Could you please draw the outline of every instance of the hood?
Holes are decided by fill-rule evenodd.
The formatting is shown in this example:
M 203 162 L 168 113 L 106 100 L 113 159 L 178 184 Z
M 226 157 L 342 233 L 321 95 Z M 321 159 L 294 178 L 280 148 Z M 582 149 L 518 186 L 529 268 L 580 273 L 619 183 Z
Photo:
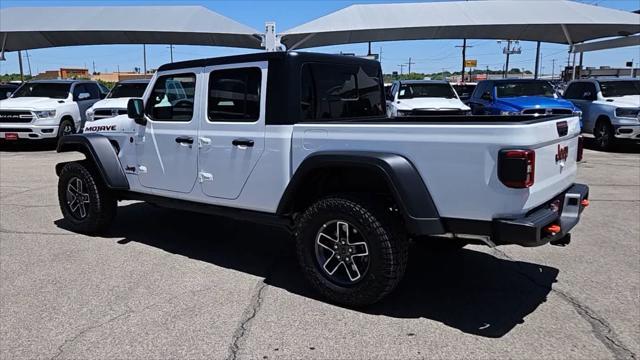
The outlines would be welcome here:
M 56 99 L 40 97 L 20 97 L 16 98 L 11 98 L 0 101 L 0 108 L 5 109 L 22 109 L 45 110 L 55 109 L 61 104 L 66 103 L 66 100 L 62 99 Z
M 452 109 L 469 110 L 470 108 L 463 103 L 459 99 L 455 98 L 450 99 L 444 98 L 414 98 L 410 99 L 399 99 L 396 103 L 397 108 L 403 110 L 426 109 Z
M 539 96 L 522 96 L 520 97 L 500 98 L 496 99 L 496 104 L 505 105 L 520 110 L 535 108 L 562 108 L 575 110 L 574 105 L 569 101 L 564 99 Z
M 126 109 L 127 107 L 128 102 L 130 98 L 107 98 L 109 99 L 104 99 L 97 102 L 91 107 L 94 109 L 114 108 L 119 109 Z
M 135 132 L 137 124 L 135 124 L 134 120 L 129 118 L 127 115 L 120 115 L 115 117 L 102 119 L 97 120 L 86 123 L 83 130 L 83 133 L 114 133 L 131 132 Z
M 606 98 L 606 100 L 600 100 L 594 103 L 606 105 L 610 105 L 618 107 L 636 107 L 634 108 L 640 107 L 640 95 L 626 95 L 628 96 L 616 97 Z

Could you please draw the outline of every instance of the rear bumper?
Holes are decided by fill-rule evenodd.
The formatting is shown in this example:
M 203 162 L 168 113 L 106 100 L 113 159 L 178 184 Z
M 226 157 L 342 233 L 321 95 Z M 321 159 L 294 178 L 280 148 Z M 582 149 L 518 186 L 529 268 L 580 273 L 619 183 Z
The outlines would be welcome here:
M 589 192 L 588 186 L 583 184 L 575 184 L 549 201 L 521 217 L 508 219 L 495 219 L 491 221 L 468 220 L 462 219 L 442 219 L 448 232 L 462 238 L 480 239 L 492 245 L 506 245 L 513 244 L 528 247 L 540 246 L 550 242 L 554 242 L 565 237 L 580 220 L 580 216 L 585 207 L 583 200 L 588 200 Z M 560 230 L 551 233 L 548 228 L 553 225 L 559 226 Z
M 585 207 L 582 200 L 588 200 L 589 190 L 588 186 L 583 184 L 575 184 L 558 196 L 524 217 L 515 219 L 495 219 L 492 223 L 493 232 L 492 241 L 497 245 L 515 244 L 528 247 L 539 246 L 563 238 L 579 222 L 581 214 Z M 557 225 L 561 229 L 557 232 L 552 232 L 547 229 L 552 225 Z

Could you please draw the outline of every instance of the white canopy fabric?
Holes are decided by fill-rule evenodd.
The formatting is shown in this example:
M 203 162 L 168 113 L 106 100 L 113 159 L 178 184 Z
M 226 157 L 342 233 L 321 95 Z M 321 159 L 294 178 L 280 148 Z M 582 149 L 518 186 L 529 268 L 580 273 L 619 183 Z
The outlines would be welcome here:
M 0 9 L 0 49 L 4 43 L 4 51 L 12 51 L 62 46 L 108 44 L 173 44 L 223 46 L 251 48 L 261 48 L 261 40 L 258 31 L 200 6 L 117 6 L 115 7 L 56 7 L 10 8 Z
M 565 44 L 573 44 L 599 38 L 630 35 L 640 32 L 640 15 L 628 12 L 563 0 L 489 0 L 485 1 L 468 1 L 353 5 L 286 31 L 282 33 L 281 42 L 291 49 L 374 41 L 412 40 L 423 39 L 495 39 L 526 40 Z
M 574 53 L 595 51 L 616 48 L 623 47 L 638 46 L 640 50 L 640 34 L 634 35 L 604 40 L 584 43 L 575 45 L 573 51 Z

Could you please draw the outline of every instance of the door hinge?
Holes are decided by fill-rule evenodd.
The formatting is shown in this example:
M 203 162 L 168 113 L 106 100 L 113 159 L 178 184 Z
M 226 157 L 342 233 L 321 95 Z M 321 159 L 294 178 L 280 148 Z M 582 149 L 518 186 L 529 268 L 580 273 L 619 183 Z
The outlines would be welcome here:
M 198 178 L 200 183 L 202 183 L 205 181 L 213 181 L 213 175 L 209 173 L 203 172 L 199 172 Z
M 204 137 L 199 137 L 198 140 L 198 147 L 201 148 L 205 146 L 207 146 L 211 145 L 212 140 L 210 138 Z

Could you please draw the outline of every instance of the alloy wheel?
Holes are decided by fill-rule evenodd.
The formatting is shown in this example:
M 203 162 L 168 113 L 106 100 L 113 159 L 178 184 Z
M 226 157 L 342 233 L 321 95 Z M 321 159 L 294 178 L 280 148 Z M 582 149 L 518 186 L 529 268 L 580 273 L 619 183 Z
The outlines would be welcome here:
M 326 223 L 321 227 L 316 236 L 315 247 L 316 262 L 322 271 L 323 275 L 331 281 L 340 285 L 354 285 L 364 278 L 369 268 L 369 250 L 366 239 L 361 231 L 358 230 L 355 226 L 344 220 L 333 220 Z
M 88 213 L 87 210 L 88 205 L 90 202 L 89 194 L 85 192 L 85 186 L 82 180 L 78 177 L 74 177 L 70 179 L 67 185 L 66 198 L 69 209 L 74 218 L 78 220 L 82 220 L 86 218 Z

